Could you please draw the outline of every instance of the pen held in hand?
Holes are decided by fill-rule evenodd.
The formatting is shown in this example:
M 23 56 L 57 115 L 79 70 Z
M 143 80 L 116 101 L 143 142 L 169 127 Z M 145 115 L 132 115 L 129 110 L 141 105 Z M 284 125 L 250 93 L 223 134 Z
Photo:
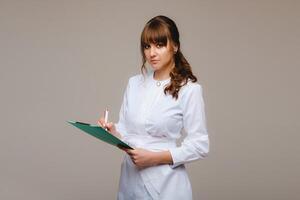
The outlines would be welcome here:
M 106 127 L 105 130 L 108 131 L 108 130 L 106 126 L 107 125 L 108 121 L 108 113 L 109 113 L 107 108 L 106 108 L 104 113 L 104 117 L 105 127 Z

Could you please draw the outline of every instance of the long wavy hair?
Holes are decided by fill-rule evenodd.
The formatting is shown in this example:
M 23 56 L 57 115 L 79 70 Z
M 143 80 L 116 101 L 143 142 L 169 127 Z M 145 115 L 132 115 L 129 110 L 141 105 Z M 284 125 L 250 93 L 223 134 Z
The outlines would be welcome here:
M 191 66 L 190 65 L 182 53 L 180 48 L 179 33 L 178 29 L 174 21 L 169 18 L 165 16 L 159 15 L 149 20 L 146 24 L 143 30 L 141 35 L 140 48 L 142 56 L 142 64 L 141 68 L 142 74 L 147 73 L 146 62 L 146 57 L 144 53 L 145 47 L 151 43 L 155 44 L 159 44 L 166 47 L 168 42 L 172 43 L 176 45 L 178 49 L 174 55 L 175 66 L 170 73 L 171 80 L 169 85 L 164 89 L 164 93 L 172 95 L 173 98 L 178 99 L 178 94 L 182 86 L 186 85 L 188 81 L 196 82 L 197 80 L 196 76 L 192 72 Z

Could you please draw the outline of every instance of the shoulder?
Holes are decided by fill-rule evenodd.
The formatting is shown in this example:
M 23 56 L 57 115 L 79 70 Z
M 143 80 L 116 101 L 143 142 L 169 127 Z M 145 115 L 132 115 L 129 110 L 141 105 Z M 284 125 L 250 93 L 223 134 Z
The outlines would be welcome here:
M 184 110 L 187 109 L 195 109 L 195 107 L 199 106 L 204 105 L 204 102 L 202 85 L 196 82 L 192 82 L 190 80 L 187 84 L 182 87 L 179 93 L 179 104 Z
M 195 94 L 202 94 L 202 85 L 197 82 L 188 81 L 188 83 L 186 85 L 182 86 L 181 90 L 180 91 L 180 96 L 185 97 Z
M 128 81 L 128 87 L 134 87 L 139 85 L 143 83 L 145 79 L 145 77 L 141 74 L 138 74 L 131 76 Z
M 144 80 L 144 78 L 142 74 L 138 74 L 131 76 L 129 79 L 129 83 L 140 82 Z

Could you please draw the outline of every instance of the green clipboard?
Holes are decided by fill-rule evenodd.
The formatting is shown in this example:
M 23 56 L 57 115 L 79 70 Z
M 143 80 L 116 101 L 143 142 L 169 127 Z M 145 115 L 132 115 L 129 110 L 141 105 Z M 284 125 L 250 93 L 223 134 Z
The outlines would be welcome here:
M 93 125 L 86 123 L 75 121 L 66 121 L 70 124 L 93 136 L 101 140 L 114 146 L 120 147 L 123 148 L 134 149 L 131 147 L 127 144 L 107 131 L 101 127 L 97 125 Z

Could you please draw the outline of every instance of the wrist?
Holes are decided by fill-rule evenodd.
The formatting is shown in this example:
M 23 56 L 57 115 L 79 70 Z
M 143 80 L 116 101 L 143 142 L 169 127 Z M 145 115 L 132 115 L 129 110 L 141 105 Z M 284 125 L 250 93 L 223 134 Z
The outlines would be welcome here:
M 173 162 L 171 154 L 169 151 L 163 151 L 161 152 L 153 152 L 153 163 L 154 165 L 167 164 L 172 164 Z
M 160 156 L 160 152 L 152 152 L 153 156 L 152 159 L 153 157 L 152 161 L 153 159 L 153 165 L 156 166 L 154 165 L 159 165 L 161 163 Z

